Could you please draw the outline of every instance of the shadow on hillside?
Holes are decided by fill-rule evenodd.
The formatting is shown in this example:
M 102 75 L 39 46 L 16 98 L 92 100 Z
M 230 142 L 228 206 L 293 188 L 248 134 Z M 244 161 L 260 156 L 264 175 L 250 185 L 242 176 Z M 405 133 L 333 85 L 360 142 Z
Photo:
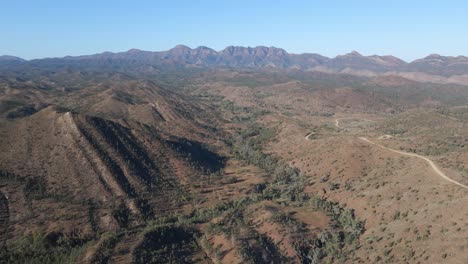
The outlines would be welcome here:
M 185 139 L 180 139 L 176 141 L 172 140 L 166 141 L 169 145 L 179 153 L 187 158 L 195 165 L 199 166 L 203 170 L 207 171 L 211 173 L 217 171 L 221 169 L 225 166 L 225 158 L 209 150 L 200 143 L 198 142 L 192 141 Z

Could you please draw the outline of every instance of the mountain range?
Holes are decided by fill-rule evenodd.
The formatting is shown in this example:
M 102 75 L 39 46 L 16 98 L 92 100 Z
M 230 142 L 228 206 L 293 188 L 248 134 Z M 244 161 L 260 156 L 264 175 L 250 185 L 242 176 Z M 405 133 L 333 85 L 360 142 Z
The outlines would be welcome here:
M 468 78 L 468 57 L 463 56 L 453 57 L 434 54 L 411 62 L 407 62 L 394 56 L 364 56 L 355 51 L 332 58 L 313 53 L 295 54 L 289 53 L 280 48 L 260 46 L 250 47 L 230 46 L 220 51 L 216 51 L 207 47 L 200 47 L 193 49 L 183 45 L 179 45 L 169 50 L 156 52 L 133 49 L 119 53 L 106 52 L 92 55 L 74 56 L 68 56 L 60 58 L 51 58 L 27 60 L 11 56 L 0 56 L 0 69 L 15 69 L 15 67 L 34 67 L 52 69 L 57 69 L 65 67 L 82 69 L 107 70 L 132 69 L 139 72 L 149 72 L 177 68 L 201 68 L 206 67 L 217 68 L 221 67 L 243 69 L 281 69 L 338 73 L 372 77 L 383 75 L 399 75 L 406 78 L 419 81 L 442 82 L 465 84 Z

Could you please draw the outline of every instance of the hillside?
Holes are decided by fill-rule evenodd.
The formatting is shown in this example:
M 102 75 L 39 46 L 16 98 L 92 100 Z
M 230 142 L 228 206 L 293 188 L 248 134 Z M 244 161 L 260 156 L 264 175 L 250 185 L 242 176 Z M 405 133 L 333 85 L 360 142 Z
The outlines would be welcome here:
M 2 151 L 0 158 L 1 177 L 0 190 L 9 202 L 7 208 L 2 204 L 2 223 L 5 214 L 9 212 L 7 248 L 18 250 L 8 257 L 19 261 L 27 259 L 28 255 L 21 255 L 22 240 L 37 237 L 39 243 L 58 248 L 48 254 L 32 251 L 30 255 L 43 260 L 67 256 L 67 250 L 77 250 L 93 241 L 101 239 L 102 235 L 142 225 L 157 216 L 184 212 L 184 206 L 188 205 L 193 181 L 224 166 L 224 158 L 212 150 L 223 151 L 215 143 L 217 137 L 212 127 L 200 118 L 199 109 L 178 95 L 147 82 L 138 81 L 114 74 L 104 81 L 98 76 L 85 75 L 76 86 L 63 89 L 56 76 L 37 81 L 8 80 L 4 82 L 2 102 L 12 102 L 3 112 L 4 119 L 0 123 L 0 144 Z M 59 241 L 67 241 L 70 245 L 54 245 Z M 92 255 L 90 259 L 100 259 L 98 255 Z M 48 81 L 53 85 L 43 85 Z M 41 89 L 37 86 L 48 86 Z
M 1 236 L 3 246 L 0 251 L 2 262 L 24 263 L 33 260 L 41 262 L 130 263 L 157 263 L 171 261 L 180 261 L 193 263 L 214 262 L 305 261 L 311 253 L 318 259 L 342 258 L 361 231 L 362 223 L 346 208 L 315 196 L 314 204 L 300 194 L 302 177 L 297 171 L 273 157 L 263 156 L 271 162 L 271 167 L 253 163 L 241 153 L 238 136 L 250 140 L 249 133 L 233 134 L 228 117 L 211 101 L 163 88 L 148 80 L 139 79 L 120 73 L 101 73 L 70 70 L 58 72 L 45 71 L 8 75 L 2 78 L 0 134 L 0 190 L 2 199 L 0 204 Z M 331 240 L 341 234 L 349 236 L 348 240 L 337 243 Z M 237 129 L 249 129 L 244 124 L 238 123 Z M 290 183 L 298 186 L 293 189 L 285 188 Z M 309 243 L 320 245 L 311 249 Z
M 464 58 L 441 58 L 434 55 L 410 64 L 390 56 L 363 56 L 356 52 L 330 59 L 316 54 L 294 55 L 281 49 L 229 47 L 219 52 L 203 47 L 195 49 L 179 46 L 167 52 L 135 51 L 28 61 L 15 60 L 0 70 L 0 263 L 123 263 L 406 263 L 428 262 L 466 263 L 465 223 L 466 193 L 468 159 L 466 154 L 468 86 L 447 82 L 449 65 L 464 64 Z M 449 178 L 461 184 L 456 186 L 433 171 L 425 160 L 417 157 L 426 157 Z M 409 68 L 418 65 L 417 75 Z
M 440 177 L 424 160 L 399 154 L 376 146 L 359 138 L 364 137 L 383 146 L 399 151 L 428 157 L 448 178 L 467 186 L 466 127 L 466 88 L 459 86 L 423 84 L 399 77 L 364 78 L 346 75 L 299 73 L 286 75 L 232 70 L 215 72 L 209 78 L 199 77 L 197 89 L 193 93 L 217 102 L 222 109 L 234 115 L 225 115 L 238 123 L 252 122 L 272 131 L 264 151 L 281 159 L 301 171 L 304 178 L 304 194 L 317 195 L 354 209 L 357 217 L 365 220 L 365 232 L 360 236 L 359 246 L 349 253 L 346 263 L 402 263 L 433 262 L 464 263 L 468 260 L 464 250 L 466 233 L 464 227 L 467 190 Z

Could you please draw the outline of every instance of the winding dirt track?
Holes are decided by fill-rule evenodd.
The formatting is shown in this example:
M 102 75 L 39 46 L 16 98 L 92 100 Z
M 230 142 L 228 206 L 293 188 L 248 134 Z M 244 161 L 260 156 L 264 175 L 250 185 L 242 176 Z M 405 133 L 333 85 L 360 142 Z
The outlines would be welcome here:
M 459 186 L 463 188 L 468 189 L 468 186 L 454 180 L 450 178 L 437 167 L 434 162 L 427 158 L 423 156 L 417 154 L 404 152 L 386 147 L 376 143 L 364 137 L 359 137 L 359 139 L 379 147 L 402 155 L 419 158 L 427 162 L 436 173 L 445 180 L 449 182 Z M 335 119 L 335 126 L 339 128 L 339 120 L 344 119 L 351 119 L 349 118 L 338 118 L 340 119 Z M 314 133 L 310 133 L 305 136 L 306 141 L 307 140 L 311 140 L 308 138 Z M 372 120 L 362 119 L 362 120 L 370 121 L 375 122 Z M 355 118 L 357 119 L 361 119 L 362 118 Z
M 365 118 L 351 117 L 345 117 L 343 118 L 339 118 L 335 119 L 335 126 L 338 128 L 342 128 L 339 125 L 339 120 L 352 119 L 357 119 L 366 121 L 371 122 L 375 122 L 374 120 L 364 119 Z
M 305 137 L 306 140 L 310 140 L 310 138 L 308 138 L 314 134 L 315 133 L 310 132 L 312 133 L 307 134 Z
M 420 158 L 427 162 L 436 173 L 445 180 L 457 185 L 463 188 L 468 189 L 468 186 L 465 185 L 450 178 L 437 167 L 434 163 L 434 162 L 427 158 L 423 156 L 417 154 L 404 152 L 402 151 L 392 149 L 378 144 L 364 137 L 360 137 L 358 138 L 369 143 L 377 146 L 384 149 L 403 155 Z

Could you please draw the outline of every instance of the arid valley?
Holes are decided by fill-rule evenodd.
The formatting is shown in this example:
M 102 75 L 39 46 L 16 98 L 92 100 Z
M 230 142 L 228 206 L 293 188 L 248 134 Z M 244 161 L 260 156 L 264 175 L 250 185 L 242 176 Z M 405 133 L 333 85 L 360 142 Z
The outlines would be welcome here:
M 373 263 L 468 263 L 468 231 L 468 58 L 432 55 L 410 63 L 388 56 L 364 56 L 355 52 L 333 58 L 312 54 L 290 54 L 281 49 L 264 47 L 229 47 L 220 52 L 204 47 L 194 49 L 179 46 L 164 52 L 131 51 L 29 61 L 13 57 L 1 57 L 0 62 L 0 185 L 1 263 Z

